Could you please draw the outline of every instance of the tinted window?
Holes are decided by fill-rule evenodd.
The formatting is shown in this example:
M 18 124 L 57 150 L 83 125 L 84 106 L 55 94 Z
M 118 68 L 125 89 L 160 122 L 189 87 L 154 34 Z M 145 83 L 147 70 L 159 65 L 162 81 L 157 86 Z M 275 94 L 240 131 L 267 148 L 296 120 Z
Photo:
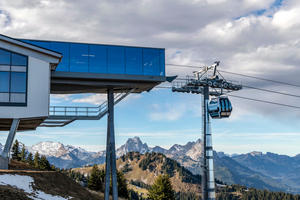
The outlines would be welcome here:
M 127 47 L 126 50 L 126 74 L 135 74 L 142 75 L 143 71 L 142 64 L 142 49 L 140 48 L 135 48 Z
M 26 66 L 27 64 L 27 58 L 28 57 L 17 54 L 12 53 L 12 61 L 11 65 L 20 66 Z
M 99 45 L 89 45 L 89 72 L 96 73 L 107 73 L 107 46 Z
M 160 52 L 160 76 L 165 76 L 165 50 L 159 50 Z
M 43 48 L 50 49 L 50 42 L 35 41 L 32 41 L 31 44 L 38 46 Z
M 159 50 L 157 49 L 143 49 L 143 67 L 144 69 L 143 74 L 146 75 L 160 75 L 159 58 Z
M 26 79 L 27 73 L 27 61 L 28 57 L 15 53 L 14 53 L 0 49 L 0 60 L 2 60 L 2 64 L 0 64 L 0 106 L 26 106 L 27 103 L 26 100 L 27 95 L 26 94 L 27 83 Z
M 88 45 L 84 44 L 70 44 L 70 71 L 73 72 L 88 72 L 88 60 L 89 54 L 88 49 Z
M 70 71 L 70 67 L 69 62 L 70 52 L 69 43 L 53 42 L 51 42 L 51 50 L 56 51 L 62 53 L 63 57 L 61 62 L 56 69 L 56 71 Z
M 10 63 L 11 53 L 7 51 L 0 49 L 0 65 L 10 65 Z
M 32 43 L 31 42 L 30 40 L 22 40 L 24 39 L 20 40 L 20 41 L 28 43 Z
M 108 46 L 108 73 L 117 74 L 125 74 L 125 48 L 123 47 L 112 46 Z
M 0 92 L 9 92 L 9 78 L 10 72 L 0 72 Z
M 63 42 L 39 41 L 34 41 L 22 40 L 41 47 L 62 53 L 63 57 L 61 62 L 56 69 L 56 71 L 86 72 L 95 73 L 127 74 L 140 75 L 144 75 L 165 76 L 165 50 L 163 49 L 142 48 L 136 47 L 111 46 L 92 44 L 67 43 Z M 8 57 L 4 55 L 4 59 L 0 57 L 0 66 L 1 64 L 1 60 L 7 60 L 2 62 L 7 63 L 11 62 Z
M 11 72 L 11 92 L 16 92 L 25 93 L 26 91 L 26 73 L 23 73 Z

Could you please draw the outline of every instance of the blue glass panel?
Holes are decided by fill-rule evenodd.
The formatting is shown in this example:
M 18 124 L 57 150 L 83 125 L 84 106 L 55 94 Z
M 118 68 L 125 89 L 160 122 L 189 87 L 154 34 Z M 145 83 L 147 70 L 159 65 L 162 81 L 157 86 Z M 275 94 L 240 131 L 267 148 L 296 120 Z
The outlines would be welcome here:
M 125 49 L 124 47 L 112 46 L 108 46 L 108 73 L 117 74 L 125 74 Z
M 73 72 L 88 72 L 88 56 L 89 58 L 88 45 L 86 44 L 72 44 L 71 42 L 70 47 L 70 71 Z
M 11 65 L 24 66 L 28 65 L 27 64 L 27 58 L 28 57 L 24 56 L 18 54 L 12 53 L 12 61 Z
M 144 69 L 143 74 L 146 75 L 160 75 L 159 57 L 159 50 L 157 49 L 143 49 L 143 67 Z
M 107 46 L 99 45 L 89 45 L 89 72 L 94 73 L 107 73 Z
M 11 53 L 7 51 L 0 49 L 0 64 L 3 65 L 10 65 L 10 61 Z
M 55 42 L 51 42 L 51 50 L 56 51 L 60 53 L 62 53 L 63 57 L 61 62 L 56 69 L 56 71 L 70 71 L 70 65 L 69 61 L 70 57 L 70 52 L 69 43 Z
M 138 48 L 126 47 L 126 74 L 134 74 L 141 75 L 143 74 L 142 57 L 142 48 Z
M 26 92 L 26 73 L 23 73 L 11 72 L 11 92 L 24 93 Z
M 28 43 L 32 43 L 31 42 L 30 40 L 25 40 L 21 39 L 20 41 Z
M 50 42 L 35 41 L 31 41 L 31 44 L 38 46 L 43 48 L 50 49 Z
M 160 52 L 160 76 L 165 76 L 165 50 L 159 50 Z
M 0 92 L 9 92 L 9 78 L 10 72 L 0 72 Z

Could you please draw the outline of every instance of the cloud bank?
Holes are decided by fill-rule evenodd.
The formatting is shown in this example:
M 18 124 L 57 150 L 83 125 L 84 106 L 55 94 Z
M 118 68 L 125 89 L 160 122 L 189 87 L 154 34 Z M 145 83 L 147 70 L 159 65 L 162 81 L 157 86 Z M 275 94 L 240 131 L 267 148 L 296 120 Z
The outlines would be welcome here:
M 182 1 L 178 0 L 170 1 L 146 0 L 112 1 L 106 0 L 97 2 L 90 0 L 85 1 L 75 0 L 1 0 L 0 5 L 0 33 L 13 37 L 21 38 L 69 41 L 156 47 L 166 47 L 166 63 L 202 66 L 211 64 L 217 60 L 221 61 L 220 69 L 234 72 L 262 77 L 300 85 L 298 74 L 300 74 L 300 41 L 299 37 L 300 31 L 300 2 L 296 0 L 200 0 Z M 238 100 L 234 100 L 234 108 L 249 110 L 267 116 L 286 114 L 299 117 L 298 110 Z M 244 89 L 239 95 L 299 106 L 298 99 L 248 89 Z M 298 88 L 234 76 L 226 74 L 227 79 L 240 80 L 246 85 L 299 94 Z M 193 69 L 167 66 L 167 75 L 177 75 L 184 78 L 187 74 L 191 75 Z M 75 99 L 74 102 L 83 102 L 95 104 L 104 99 L 101 95 L 94 95 L 86 99 Z M 176 119 L 179 114 L 175 113 L 171 116 L 163 116 L 169 119 Z M 152 119 L 158 118 L 153 114 Z

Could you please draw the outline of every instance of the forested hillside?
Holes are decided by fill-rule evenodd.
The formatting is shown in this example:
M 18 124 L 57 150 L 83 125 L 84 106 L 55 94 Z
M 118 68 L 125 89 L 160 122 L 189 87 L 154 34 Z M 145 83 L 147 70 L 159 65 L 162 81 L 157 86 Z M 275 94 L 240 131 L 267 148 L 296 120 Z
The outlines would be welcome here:
M 294 195 L 289 193 L 281 192 L 283 191 L 275 192 L 264 189 L 258 189 L 251 187 L 247 189 L 247 187 L 245 186 L 240 185 L 236 184 L 234 184 L 230 186 L 226 185 L 226 187 L 219 189 L 218 190 L 217 196 L 216 200 L 300 200 L 300 195 Z

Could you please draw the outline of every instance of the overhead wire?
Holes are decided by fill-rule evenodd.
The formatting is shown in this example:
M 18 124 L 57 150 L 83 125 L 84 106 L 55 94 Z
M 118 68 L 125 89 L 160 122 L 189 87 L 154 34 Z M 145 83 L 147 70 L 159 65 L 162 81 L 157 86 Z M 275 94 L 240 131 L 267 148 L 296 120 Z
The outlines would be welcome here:
M 284 82 L 270 79 L 269 79 L 253 76 L 243 74 L 232 72 L 227 71 L 223 70 L 218 70 L 218 71 L 234 75 L 246 77 L 260 80 L 272 82 L 276 83 L 281 84 L 297 87 L 300 87 L 300 85 Z M 166 64 L 164 65 L 175 66 L 191 68 L 196 68 L 200 69 L 204 67 L 195 66 L 185 65 L 170 64 Z
M 300 98 L 300 95 L 295 95 L 293 94 L 280 92 L 266 89 L 254 87 L 245 85 L 242 85 L 243 87 L 257 90 L 268 92 L 277 94 L 289 96 L 293 97 Z M 182 80 L 187 80 L 182 78 L 177 78 L 175 79 Z
M 218 71 L 235 75 L 242 76 L 250 78 L 252 78 L 267 81 L 276 83 L 283 84 L 296 87 L 300 87 L 300 85 L 293 84 L 279 81 L 257 77 L 247 75 L 231 72 L 226 71 L 222 70 L 216 70 Z M 300 95 L 297 95 L 286 93 L 276 91 L 265 89 L 249 86 L 243 85 L 243 87 L 258 90 L 273 93 L 283 95 L 300 98 Z M 185 65 L 169 64 L 165 64 L 167 65 L 183 67 L 194 68 L 202 68 L 204 67 L 195 66 Z M 177 78 L 177 80 L 187 80 L 182 78 L 181 78 Z
M 284 104 L 268 101 L 262 100 L 251 98 L 239 96 L 229 94 L 225 94 L 232 97 L 244 99 L 249 100 L 260 102 L 272 104 L 282 106 L 289 107 L 293 108 L 300 109 L 300 107 L 291 105 Z
M 279 92 L 271 90 L 270 90 L 259 88 L 248 86 L 243 85 L 243 87 L 249 88 L 252 89 L 259 90 L 272 93 L 283 95 L 294 97 L 300 98 L 300 95 L 295 95 L 287 93 Z
M 286 104 L 279 103 L 275 102 L 262 100 L 253 98 L 239 96 L 230 94 L 225 94 L 228 96 L 229 96 L 242 99 L 250 100 L 258 102 L 266 103 L 276 105 L 287 107 L 293 108 L 300 109 L 300 107 Z M 170 89 L 173 87 L 156 86 L 158 87 L 154 87 L 157 88 L 166 89 Z
M 225 71 L 223 70 L 218 70 L 218 71 L 234 75 L 235 75 L 251 78 L 261 80 L 272 82 L 282 84 L 296 87 L 300 87 L 300 85 L 288 83 L 274 80 L 262 78 L 260 77 L 251 76 L 237 73 Z
M 300 85 L 289 83 L 284 82 L 275 80 L 267 79 L 259 77 L 252 76 L 238 73 L 230 72 L 222 70 L 218 70 L 218 71 L 234 75 L 246 77 L 270 82 L 282 84 L 296 87 L 300 87 Z M 257 99 L 246 97 L 239 96 L 235 95 L 227 94 L 226 95 L 238 98 L 249 100 L 276 105 L 288 107 L 293 108 L 300 109 L 300 107 L 296 106 L 278 103 L 270 101 L 268 101 Z M 287 93 L 279 92 L 271 90 L 265 89 L 249 86 L 243 85 L 243 87 L 272 93 L 289 96 L 300 98 L 300 95 L 296 95 Z M 196 68 L 200 69 L 205 67 L 194 66 L 186 65 L 170 64 L 166 64 L 166 65 L 183 67 L 192 68 Z M 172 87 L 168 87 L 159 86 L 157 87 L 154 88 L 170 88 Z M 177 80 L 187 80 L 182 78 L 181 78 L 177 78 Z

